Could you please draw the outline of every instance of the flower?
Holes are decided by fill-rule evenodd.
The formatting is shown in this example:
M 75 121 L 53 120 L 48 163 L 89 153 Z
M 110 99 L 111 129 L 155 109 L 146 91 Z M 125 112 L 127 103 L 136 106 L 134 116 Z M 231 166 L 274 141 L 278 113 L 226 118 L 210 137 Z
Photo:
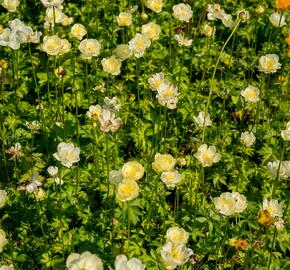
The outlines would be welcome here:
M 203 126 L 208 127 L 206 126 L 211 126 L 212 124 L 212 122 L 210 118 L 210 114 L 209 116 L 208 112 L 205 118 L 205 112 L 199 112 L 198 116 L 194 116 L 194 121 L 198 126 L 199 128 L 203 128 Z
M 173 15 L 177 20 L 182 21 L 189 22 L 193 14 L 192 9 L 191 11 L 191 6 L 188 4 L 181 3 L 177 5 L 174 5 L 173 8 Z
M 124 179 L 121 183 L 117 185 L 116 194 L 118 199 L 123 202 L 130 201 L 138 197 L 139 193 L 139 187 L 136 181 L 128 180 L 129 179 Z
M 0 253 L 2 252 L 4 247 L 8 242 L 7 237 L 6 239 L 6 234 L 4 230 L 0 229 Z
M 232 16 L 228 14 L 224 14 L 221 20 L 222 20 L 222 22 L 225 27 L 229 27 L 230 28 L 235 26 L 235 22 L 233 21 Z
M 64 0 L 40 0 L 44 6 L 49 7 L 56 7 L 60 5 L 61 5 Z
M 121 44 L 117 46 L 115 50 L 115 55 L 122 61 L 123 61 L 131 57 L 132 53 L 131 49 L 130 51 L 130 46 L 127 44 Z
M 0 267 L 0 270 L 14 270 L 14 266 L 11 264 L 9 265 L 4 265 Z
M 122 12 L 118 15 L 117 20 L 117 22 L 119 26 L 130 26 L 132 23 L 132 14 L 128 12 Z
M 43 47 L 42 47 L 44 52 L 45 52 L 49 55 L 57 55 L 60 53 L 63 46 L 64 45 L 62 39 L 55 35 L 51 36 L 45 36 L 43 40 Z
M 286 25 L 285 16 L 284 16 L 281 14 L 277 12 L 272 13 L 269 17 L 269 19 L 273 26 L 278 27 L 282 27 Z
M 258 88 L 254 86 L 249 85 L 249 86 L 245 88 L 245 89 L 241 91 L 241 96 L 243 96 L 246 102 L 251 103 L 255 103 L 259 101 L 259 92 L 260 92 Z
M 129 45 L 130 49 L 135 57 L 139 58 L 143 56 L 144 54 L 146 49 L 150 47 L 151 43 L 150 39 L 147 38 L 144 34 L 138 33 L 129 41 Z
M 66 39 L 61 39 L 62 46 L 60 50 L 59 55 L 62 55 L 69 52 L 71 49 L 71 43 Z
M 279 178 L 286 178 L 290 177 L 290 161 L 285 161 L 275 160 L 275 161 L 267 163 L 267 167 L 270 173 L 274 178 L 278 177 Z M 278 171 L 279 168 L 279 173 Z
M 86 39 L 82 40 L 78 47 L 79 51 L 80 50 L 82 57 L 86 59 L 90 59 L 93 57 L 97 57 L 100 53 L 101 46 L 98 40 L 94 39 Z
M 64 8 L 61 6 L 59 7 L 48 7 L 46 10 L 46 23 L 54 25 L 54 23 L 61 23 L 65 17 L 66 16 L 63 12 L 62 9 Z
M 221 7 L 219 4 L 208 4 L 207 9 L 207 13 L 208 11 L 207 16 L 208 20 L 211 20 L 222 19 L 225 14 L 225 12 Z
M 170 109 L 175 109 L 178 101 L 177 95 L 178 96 L 178 87 L 172 84 L 167 81 L 166 81 L 161 84 L 160 85 L 157 89 L 158 94 L 156 96 L 160 105 L 165 106 Z
M 146 7 L 151 10 L 157 13 L 161 12 L 163 5 L 163 0 L 147 0 L 146 3 Z
M 286 130 L 282 130 L 281 132 L 281 136 L 285 141 L 289 141 L 290 139 L 290 121 L 288 122 L 287 122 L 286 126 Z
M 93 254 L 91 254 L 91 252 L 86 251 L 81 254 L 77 253 L 73 253 L 68 256 L 66 262 L 66 266 L 68 270 L 103 270 L 103 264 L 101 260 L 97 255 Z
M 290 33 L 285 40 L 288 46 L 290 47 Z
M 18 7 L 20 2 L 18 1 L 20 0 L 3 0 L 2 6 L 10 12 L 14 12 L 17 10 L 17 6 Z
M 80 160 L 79 156 L 80 154 L 80 150 L 77 146 L 76 148 L 72 143 L 68 143 L 62 142 L 58 144 L 57 148 L 57 152 L 52 155 L 57 159 L 57 160 L 61 162 L 62 165 L 68 168 L 69 168 L 74 164 L 72 163 L 76 163 Z
M 161 73 L 157 73 L 151 76 L 148 80 L 149 85 L 151 89 L 156 90 L 157 90 L 162 83 L 170 83 L 165 79 L 164 74 L 163 72 L 159 72 Z
M 87 116 L 93 120 L 98 120 L 98 119 L 102 112 L 102 109 L 100 105 L 92 105 L 89 107 L 89 111 L 87 112 Z
M 113 112 L 118 111 L 121 109 L 121 105 L 118 103 L 117 98 L 118 97 L 114 97 L 111 99 L 107 97 L 104 98 L 104 103 L 105 103 L 103 107 L 105 109 L 107 109 L 113 111 Z
M 58 174 L 58 167 L 54 166 L 50 166 L 47 168 L 47 172 L 50 174 L 48 175 L 55 176 Z
M 157 153 L 155 156 L 154 161 L 152 164 L 153 170 L 157 172 L 166 172 L 171 171 L 174 167 L 176 163 L 176 161 L 173 157 L 172 155 L 168 154 L 163 154 Z
M 236 213 L 240 213 L 244 211 L 246 209 L 247 205 L 247 201 L 245 196 L 237 192 L 229 193 L 231 192 L 223 192 L 219 197 L 215 197 L 213 200 L 216 209 L 222 214 L 228 216 Z
M 67 26 L 72 24 L 74 20 L 72 17 L 68 17 L 66 14 L 61 22 L 62 26 Z
M 4 207 L 6 204 L 8 198 L 7 193 L 5 190 L 0 189 L 0 208 Z
M 248 11 L 244 9 L 243 10 L 239 10 L 237 13 L 237 18 L 241 20 L 243 22 L 244 22 L 250 19 L 250 15 Z
M 100 125 L 100 127 L 101 131 L 106 132 L 110 132 L 108 131 L 115 132 L 122 126 L 123 122 L 121 118 L 116 118 L 115 116 L 115 112 L 111 111 L 113 110 L 103 109 L 99 117 L 98 118 Z
M 255 10 L 256 13 L 259 14 L 263 14 L 265 11 L 265 7 L 261 5 L 259 5 Z
M 221 157 L 219 153 L 217 153 L 216 148 L 215 146 L 209 146 L 209 148 L 206 144 L 202 144 L 198 149 L 198 152 L 194 155 L 197 159 L 202 165 L 204 167 L 208 167 L 213 165 L 213 163 L 216 163 L 220 161 Z
M 276 73 L 278 69 L 282 68 L 281 67 L 281 65 L 279 62 L 279 56 L 275 54 L 266 54 L 268 55 L 261 56 L 259 59 L 259 71 L 269 74 L 267 73 Z
M 149 39 L 153 41 L 159 39 L 159 36 L 161 32 L 161 29 L 159 25 L 153 22 L 150 22 L 150 23 L 143 25 L 142 26 L 142 31 L 141 29 L 142 34 L 146 36 Z
M 282 217 L 283 215 L 283 211 L 281 206 L 278 201 L 279 200 L 274 199 L 270 200 L 266 199 L 264 199 L 263 204 L 263 208 L 264 212 L 265 210 L 269 213 L 271 217 L 275 218 L 276 217 Z
M 290 0 L 276 0 L 276 6 L 277 10 L 285 10 L 289 8 L 290 8 Z
M 166 240 L 170 242 L 174 245 L 176 246 L 181 245 L 186 245 L 188 241 L 189 236 L 188 232 L 186 232 L 183 228 L 177 227 L 171 227 L 173 228 L 169 228 L 166 233 Z
M 87 33 L 87 32 L 84 25 L 77 23 L 73 25 L 71 29 L 71 34 L 75 37 L 80 40 L 82 40 L 82 39 Z
M 122 170 L 113 170 L 109 172 L 109 180 L 110 184 L 115 185 L 116 185 L 122 182 L 123 179 Z
M 202 33 L 203 34 L 208 37 L 210 38 L 214 36 L 215 32 L 215 27 L 210 26 L 209 24 L 206 24 L 203 26 Z
M 21 154 L 20 150 L 21 148 L 21 144 L 17 142 L 16 144 L 15 142 L 15 145 L 10 147 L 9 149 L 5 150 L 5 154 L 6 153 L 11 156 L 11 159 L 15 160 L 19 158 Z
M 136 258 L 131 258 L 129 261 L 128 258 L 124 255 L 119 255 L 116 257 L 115 264 L 115 270 L 145 270 L 146 266 L 140 260 Z
M 274 225 L 278 231 L 282 231 L 284 228 L 285 221 L 281 218 L 278 218 L 278 220 L 274 222 Z
M 256 139 L 256 138 L 253 132 L 252 132 L 244 131 L 246 132 L 242 132 L 241 135 L 240 140 L 242 144 L 248 147 L 252 146 L 254 143 Z
M 122 174 L 125 180 L 130 180 L 136 181 L 140 179 L 144 176 L 144 167 L 139 162 L 135 161 L 129 161 L 124 164 L 122 168 Z
M 166 244 L 162 246 L 161 251 L 161 256 L 166 266 L 166 269 L 174 269 L 178 266 L 180 266 L 184 264 L 188 261 L 190 257 L 193 253 L 193 251 L 185 246 L 186 245 L 179 245 L 175 246 L 172 242 L 167 242 Z
M 260 212 L 258 218 L 258 222 L 263 225 L 267 226 L 271 226 L 273 222 L 273 219 L 270 214 L 267 210 L 264 210 Z
M 175 36 L 174 34 L 174 39 L 177 41 L 179 46 L 184 47 L 182 46 L 188 47 L 192 45 L 192 41 L 193 41 L 192 39 L 188 39 L 184 34 L 176 34 Z
M 170 171 L 168 172 L 162 172 L 160 179 L 165 183 L 168 188 L 174 188 L 176 185 L 180 184 L 184 177 L 184 176 L 177 171 Z
M 236 247 L 235 248 L 238 250 L 243 251 L 247 249 L 248 245 L 248 244 L 247 240 L 243 239 L 241 239 L 231 238 L 229 241 L 230 246 Z
M 121 67 L 122 63 L 117 57 L 113 55 L 114 56 L 110 56 L 112 57 L 102 59 L 101 63 L 104 71 L 111 74 L 115 76 L 120 74 L 121 72 Z

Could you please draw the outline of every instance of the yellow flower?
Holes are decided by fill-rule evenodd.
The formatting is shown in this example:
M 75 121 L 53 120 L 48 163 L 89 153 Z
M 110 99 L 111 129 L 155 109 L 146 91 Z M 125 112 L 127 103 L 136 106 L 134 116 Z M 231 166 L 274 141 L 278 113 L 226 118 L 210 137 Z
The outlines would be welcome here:
M 19 0 L 4 0 L 2 4 L 2 6 L 10 12 L 14 12 L 16 11 L 18 6 L 19 6 Z
M 117 20 L 117 22 L 119 26 L 130 26 L 132 23 L 132 14 L 128 12 L 122 12 L 118 15 Z
M 157 13 L 161 12 L 163 5 L 163 0 L 147 0 L 146 5 L 147 8 Z
M 241 96 L 243 96 L 246 102 L 251 103 L 255 103 L 259 101 L 259 92 L 260 92 L 258 88 L 253 86 L 249 85 L 247 88 L 242 91 L 241 92 Z
M 102 59 L 101 63 L 104 71 L 111 74 L 115 76 L 120 74 L 121 70 L 121 67 L 122 63 L 117 57 L 113 55 L 114 56 L 110 56 L 112 57 Z
M 188 4 L 181 3 L 177 5 L 174 5 L 173 8 L 173 16 L 178 20 L 188 22 L 191 18 L 193 14 L 192 9 L 191 11 L 191 6 Z
M 141 179 L 144 175 L 144 167 L 139 162 L 135 161 L 130 161 L 126 163 L 125 163 L 122 168 L 122 174 L 124 179 L 129 180 L 133 180 L 135 181 Z
M 78 47 L 81 53 L 83 58 L 88 59 L 98 56 L 100 53 L 101 46 L 98 40 L 94 39 L 85 39 L 84 41 L 83 39 Z
M 121 44 L 116 47 L 115 52 L 116 56 L 122 61 L 123 61 L 129 58 L 132 54 L 131 49 L 130 51 L 130 46 L 127 44 Z
M 139 187 L 137 183 L 137 182 L 125 179 L 119 184 L 118 184 L 117 188 L 116 195 L 119 200 L 123 202 L 130 201 L 138 197 L 139 191 Z
M 173 157 L 172 155 L 168 154 L 163 154 L 157 153 L 155 156 L 154 162 L 152 164 L 153 170 L 157 172 L 160 172 L 171 171 L 174 167 L 176 163 L 176 161 Z
M 8 242 L 8 241 L 6 237 L 6 234 L 4 230 L 0 229 L 0 252 L 4 251 L 3 250 L 3 248 Z
M 142 34 L 143 34 L 149 39 L 153 41 L 158 39 L 161 32 L 161 30 L 160 26 L 154 23 L 155 22 L 151 22 L 142 26 Z
M 213 163 L 216 163 L 220 161 L 221 157 L 219 153 L 218 154 L 215 146 L 210 146 L 208 147 L 205 143 L 198 148 L 198 152 L 194 155 L 197 159 L 202 165 L 204 167 L 208 167 L 213 165 Z
M 267 226 L 271 226 L 273 222 L 273 219 L 270 214 L 267 210 L 264 210 L 259 213 L 258 222 L 263 225 Z
M 63 43 L 62 39 L 55 35 L 51 36 L 45 36 L 43 40 L 43 51 L 47 53 L 49 55 L 57 55 L 61 52 L 63 45 Z
M 87 34 L 87 32 L 84 26 L 84 25 L 77 23 L 78 24 L 74 24 L 71 29 L 71 34 L 75 37 L 80 40 Z
M 171 242 L 172 244 L 177 246 L 178 245 L 183 245 L 187 244 L 189 235 L 183 228 L 175 227 L 171 227 L 173 228 L 168 229 L 166 233 L 166 240 Z

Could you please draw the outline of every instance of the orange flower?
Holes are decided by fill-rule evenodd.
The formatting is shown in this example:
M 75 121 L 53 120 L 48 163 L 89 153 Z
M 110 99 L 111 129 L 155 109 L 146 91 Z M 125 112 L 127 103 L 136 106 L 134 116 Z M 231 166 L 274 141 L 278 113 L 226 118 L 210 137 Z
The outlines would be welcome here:
M 290 8 L 290 0 L 277 0 L 276 2 L 276 6 L 277 10 L 287 10 L 285 9 Z
M 290 34 L 289 34 L 286 39 L 286 42 L 289 47 L 290 47 Z
M 267 210 L 262 210 L 264 211 L 261 211 L 258 218 L 258 222 L 263 225 L 267 226 L 271 226 L 273 222 L 273 220 L 270 214 Z
M 248 244 L 247 240 L 241 239 L 237 240 L 237 241 L 234 246 L 237 250 L 243 251 L 247 249 L 248 245 Z

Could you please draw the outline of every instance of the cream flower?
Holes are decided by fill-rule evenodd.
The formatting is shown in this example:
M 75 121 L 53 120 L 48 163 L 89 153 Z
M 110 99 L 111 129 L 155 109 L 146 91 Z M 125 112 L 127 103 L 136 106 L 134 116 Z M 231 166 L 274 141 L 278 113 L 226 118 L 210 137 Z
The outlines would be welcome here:
M 148 80 L 149 85 L 151 89 L 156 90 L 157 90 L 162 83 L 170 83 L 165 79 L 164 74 L 163 72 L 159 72 L 161 73 L 157 73 L 153 75 Z
M 248 147 L 252 146 L 254 143 L 256 139 L 256 138 L 253 132 L 250 132 L 246 131 L 241 133 L 240 142 L 244 145 Z
M 245 89 L 241 91 L 241 96 L 243 96 L 246 102 L 251 103 L 255 103 L 259 101 L 259 94 L 260 92 L 258 88 L 254 86 L 249 85 L 249 86 L 245 88 Z
M 57 152 L 52 155 L 57 159 L 57 160 L 61 162 L 62 165 L 68 168 L 69 168 L 74 164 L 72 163 L 76 163 L 80 160 L 79 156 L 80 154 L 80 150 L 77 146 L 76 148 L 72 143 L 68 143 L 62 142 L 58 144 L 57 148 Z
M 152 164 L 153 170 L 157 172 L 162 172 L 171 171 L 174 167 L 176 163 L 176 161 L 173 157 L 172 155 L 168 154 L 163 154 L 157 153 L 155 156 L 154 161 Z
M 166 233 L 166 240 L 170 242 L 174 245 L 176 246 L 181 245 L 186 245 L 188 241 L 189 236 L 188 232 L 186 232 L 183 228 L 177 227 L 171 227 L 173 228 L 169 228 Z
M 192 9 L 191 11 L 191 6 L 187 4 L 181 3 L 177 5 L 174 5 L 173 8 L 173 15 L 177 20 L 182 21 L 189 22 L 193 14 Z
M 71 43 L 66 39 L 61 39 L 62 47 L 59 53 L 59 55 L 62 55 L 69 52 L 71 49 Z
M 138 197 L 139 193 L 139 187 L 136 181 L 128 180 L 125 179 L 117 186 L 116 195 L 119 200 L 123 202 L 130 201 Z
M 40 0 L 44 6 L 49 7 L 56 7 L 60 5 L 61 5 L 64 0 Z
M 184 176 L 177 171 L 170 171 L 168 172 L 162 172 L 160 179 L 165 183 L 168 188 L 174 188 L 176 185 L 180 184 L 184 177 Z
M 103 264 L 101 260 L 98 256 L 87 251 L 81 254 L 75 253 L 70 254 L 67 259 L 66 262 L 66 266 L 68 270 L 103 270 Z
M 48 7 L 46 10 L 46 18 L 47 22 L 51 23 L 52 24 L 57 23 L 57 24 L 62 22 L 66 15 L 64 14 L 62 10 L 64 8 L 61 6 L 59 7 Z
M 122 172 L 123 178 L 127 180 L 131 180 L 135 181 L 141 179 L 144 175 L 144 169 L 143 165 L 136 161 L 129 161 L 124 164 L 122 168 Z
M 269 17 L 269 19 L 272 25 L 276 27 L 282 27 L 286 25 L 285 18 L 286 17 L 281 14 L 277 12 L 274 13 L 272 13 Z
M 104 71 L 111 74 L 115 76 L 120 74 L 121 72 L 121 67 L 122 63 L 117 57 L 113 55 L 114 56 L 110 56 L 112 57 L 102 59 L 101 63 Z
M 145 270 L 146 266 L 140 260 L 136 258 L 132 258 L 128 260 L 128 258 L 124 255 L 119 255 L 116 257 L 115 264 L 115 270 Z
M 0 189 L 0 208 L 4 207 L 6 204 L 8 198 L 7 193 L 5 190 Z
M 276 73 L 278 69 L 282 68 L 281 67 L 281 65 L 279 62 L 279 56 L 275 54 L 266 54 L 268 55 L 261 56 L 259 59 L 259 71 L 269 74 L 267 73 Z
M 167 242 L 166 244 L 162 246 L 161 251 L 161 256 L 167 269 L 174 269 L 178 266 L 180 266 L 184 264 L 188 261 L 190 257 L 193 253 L 193 251 L 185 246 L 186 245 L 178 245 L 176 246 L 171 243 L 173 242 Z
M 278 201 L 278 200 L 273 199 L 273 200 L 264 199 L 263 204 L 263 210 L 267 210 L 271 217 L 275 218 L 276 217 L 282 217 L 283 215 L 283 211 L 281 206 Z
M 132 53 L 131 49 L 130 51 L 130 46 L 127 44 L 121 44 L 117 46 L 115 50 L 115 55 L 122 61 L 123 61 L 131 57 Z
M 174 34 L 174 39 L 177 41 L 179 46 L 181 47 L 185 46 L 183 47 L 188 47 L 192 45 L 192 41 L 193 41 L 192 39 L 188 39 L 184 34 L 176 34 L 175 36 Z
M 275 161 L 267 163 L 267 167 L 271 175 L 275 178 L 278 176 L 278 178 L 286 178 L 290 177 L 290 166 L 289 161 L 285 161 L 275 160 Z M 278 170 L 279 168 L 279 172 L 278 174 Z
M 210 38 L 214 36 L 215 32 L 215 27 L 210 26 L 209 24 L 206 24 L 203 26 L 202 33 L 203 34 L 208 37 Z
M 0 253 L 2 252 L 4 247 L 8 242 L 7 237 L 6 239 L 6 234 L 4 230 L 0 229 Z
M 129 41 L 129 45 L 130 49 L 135 57 L 139 58 L 143 56 L 145 52 L 146 49 L 150 47 L 151 43 L 150 39 L 148 39 L 145 35 L 138 33 L 134 36 L 134 38 Z
M 209 113 L 208 112 L 205 118 L 205 112 L 199 112 L 198 116 L 194 116 L 194 121 L 197 125 L 199 128 L 203 128 L 203 126 L 208 127 L 206 126 L 210 126 L 212 125 L 212 121 L 211 121 Z
M 100 105 L 92 105 L 89 107 L 89 111 L 87 112 L 87 116 L 92 119 L 94 120 L 98 120 L 98 119 L 102 112 L 102 109 Z
M 58 55 L 61 51 L 63 46 L 63 42 L 62 39 L 55 35 L 53 36 L 45 36 L 43 40 L 43 47 L 42 47 L 44 52 L 45 52 L 49 55 Z
M 11 264 L 9 265 L 4 265 L 0 267 L 0 270 L 14 270 L 14 266 Z
M 83 39 L 78 47 L 81 53 L 83 58 L 88 59 L 99 56 L 100 52 L 101 46 L 98 40 L 94 39 Z
M 109 180 L 110 184 L 115 185 L 116 185 L 122 182 L 123 179 L 122 170 L 113 170 L 109 172 Z
M 141 31 L 143 35 L 144 35 L 149 39 L 153 41 L 156 40 L 158 40 L 161 32 L 161 29 L 159 25 L 153 22 L 150 22 L 150 23 L 143 25 L 142 26 L 142 31 Z
M 204 167 L 208 167 L 213 165 L 213 163 L 216 163 L 220 161 L 221 157 L 219 153 L 217 153 L 216 148 L 215 146 L 210 146 L 208 147 L 205 143 L 198 148 L 198 152 L 194 155 L 197 159 L 202 165 Z
M 221 7 L 219 4 L 208 4 L 207 9 L 207 13 L 208 11 L 207 16 L 208 20 L 211 20 L 222 19 L 225 14 L 225 12 Z
M 226 27 L 233 27 L 235 26 L 235 22 L 233 21 L 232 16 L 228 14 L 224 14 L 221 20 L 222 20 L 223 25 Z
M 73 25 L 71 29 L 71 34 L 75 37 L 80 40 L 84 39 L 83 38 L 87 33 L 87 32 L 84 25 L 77 23 Z
M 228 216 L 236 213 L 240 213 L 244 211 L 246 209 L 247 205 L 247 201 L 245 196 L 237 192 L 229 193 L 231 192 L 223 192 L 219 197 L 215 197 L 213 200 L 216 209 L 222 214 Z
M 100 124 L 100 127 L 101 131 L 106 132 L 110 132 L 108 131 L 115 132 L 122 126 L 123 122 L 121 118 L 116 118 L 115 112 L 111 111 L 113 110 L 103 109 L 98 119 Z
M 282 130 L 281 132 L 281 136 L 285 141 L 289 141 L 290 139 L 290 120 L 288 123 L 287 121 L 286 130 Z
M 14 12 L 17 10 L 17 6 L 18 7 L 20 2 L 18 1 L 20 0 L 3 0 L 2 6 L 10 12 Z
M 74 20 L 72 17 L 68 17 L 66 14 L 61 22 L 62 27 L 63 26 L 67 26 L 72 24 Z
M 160 85 L 157 89 L 158 94 L 156 96 L 160 105 L 165 106 L 170 109 L 175 109 L 178 101 L 177 95 L 178 97 L 178 90 L 177 86 L 167 82 L 165 82 L 161 84 Z
M 58 167 L 54 166 L 50 166 L 47 168 L 47 172 L 48 172 L 50 176 L 56 176 L 58 173 Z
M 146 3 L 146 7 L 151 10 L 157 13 L 161 12 L 162 8 L 164 4 L 163 5 L 163 0 L 147 0 Z
M 122 12 L 118 15 L 117 20 L 117 22 L 119 26 L 130 26 L 132 23 L 132 14 L 128 12 Z

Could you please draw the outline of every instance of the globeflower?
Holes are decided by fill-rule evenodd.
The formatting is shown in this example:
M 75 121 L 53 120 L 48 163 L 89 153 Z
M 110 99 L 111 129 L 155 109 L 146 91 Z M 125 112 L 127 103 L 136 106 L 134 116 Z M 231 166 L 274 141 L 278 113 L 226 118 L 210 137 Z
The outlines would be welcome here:
M 122 168 L 122 174 L 124 179 L 136 181 L 140 179 L 144 176 L 144 169 L 143 165 L 136 161 L 129 161 L 124 164 Z
M 132 53 L 131 49 L 130 51 L 130 46 L 127 44 L 121 44 L 117 46 L 115 50 L 115 55 L 122 61 L 123 61 L 131 57 Z
M 162 8 L 164 4 L 163 5 L 163 0 L 147 0 L 146 3 L 146 7 L 151 10 L 157 13 L 161 12 Z
M 155 156 L 154 161 L 152 164 L 153 170 L 157 172 L 166 172 L 171 171 L 174 167 L 176 163 L 176 161 L 173 157 L 172 155 L 168 154 L 163 154 L 157 153 Z
M 187 4 L 181 3 L 177 5 L 174 5 L 173 8 L 173 15 L 177 20 L 182 21 L 189 22 L 193 14 L 192 9 L 191 11 L 191 6 Z
M 132 23 L 132 14 L 128 12 L 122 12 L 118 15 L 117 20 L 117 22 L 119 26 L 130 26 Z
M 225 14 L 226 14 L 224 10 L 223 10 L 219 4 L 208 4 L 207 9 L 207 13 L 208 11 L 207 16 L 208 20 L 211 20 L 222 19 Z
M 188 47 L 192 45 L 192 41 L 193 41 L 192 39 L 188 39 L 184 34 L 176 34 L 174 37 L 174 39 L 179 43 L 177 44 L 181 47 Z
M 157 73 L 151 76 L 148 80 L 149 85 L 151 89 L 156 90 L 157 90 L 162 83 L 169 83 L 165 78 L 164 73 L 162 72 L 158 73 Z
M 259 71 L 263 72 L 267 74 L 272 73 L 276 73 L 278 69 L 282 68 L 281 67 L 281 65 L 279 62 L 279 56 L 275 54 L 266 54 L 268 55 L 261 56 L 259 59 Z
M 68 143 L 62 142 L 58 144 L 57 148 L 57 152 L 52 155 L 57 159 L 57 160 L 61 162 L 62 165 L 68 168 L 70 168 L 73 164 L 78 162 L 80 160 L 79 156 L 80 154 L 80 150 L 77 146 L 76 148 L 72 143 Z
M 110 56 L 112 57 L 102 59 L 101 63 L 104 71 L 111 74 L 115 76 L 119 75 L 121 72 L 121 67 L 122 63 L 117 57 L 113 55 L 114 56 Z
M 159 25 L 153 22 L 150 22 L 150 23 L 143 25 L 142 26 L 142 31 L 141 31 L 143 35 L 144 35 L 149 39 L 153 41 L 159 39 L 159 36 L 161 32 L 161 29 Z
M 215 146 L 209 146 L 208 148 L 207 144 L 203 144 L 198 148 L 198 152 L 194 155 L 197 159 L 202 165 L 204 167 L 208 167 L 213 165 L 213 163 L 216 163 L 220 161 L 221 157 L 221 156 L 217 151 Z
M 130 49 L 135 57 L 139 58 L 143 56 L 144 54 L 146 49 L 150 47 L 151 43 L 150 39 L 147 38 L 144 34 L 138 33 L 129 41 L 129 45 Z
M 68 270 L 103 270 L 103 264 L 101 260 L 97 255 L 93 254 L 90 252 L 86 251 L 81 254 L 77 253 L 73 253 L 68 256 L 66 262 L 66 266 Z
M 121 254 L 116 257 L 115 264 L 115 270 L 145 270 L 146 266 L 140 260 L 136 258 L 132 258 L 128 260 L 128 258 L 124 255 Z
M 256 139 L 256 138 L 253 132 L 245 131 L 246 132 L 242 132 L 240 139 L 241 143 L 246 146 L 249 147 L 253 145 Z
M 169 109 L 175 109 L 178 101 L 177 95 L 178 96 L 178 87 L 168 82 L 165 82 L 161 84 L 160 85 L 157 89 L 158 94 L 156 96 L 160 105 L 165 106 Z
M 289 141 L 290 139 L 290 120 L 288 123 L 287 121 L 286 129 L 281 131 L 281 136 L 285 141 Z
M 7 196 L 7 192 L 4 190 L 0 189 L 0 208 L 4 207 L 6 204 L 8 198 Z
M 139 193 L 139 187 L 136 181 L 135 181 L 124 179 L 122 182 L 117 185 L 116 194 L 117 198 L 122 202 L 130 201 L 138 197 Z
M 177 227 L 172 227 L 168 229 L 166 233 L 166 238 L 167 242 L 171 242 L 172 244 L 176 246 L 181 245 L 186 245 L 188 241 L 189 236 L 188 232 L 186 232 L 183 228 Z
M 167 172 L 162 172 L 160 179 L 163 181 L 168 188 L 173 188 L 177 185 L 180 184 L 184 177 L 184 175 L 179 173 L 178 171 L 171 171 Z
M 81 53 L 81 56 L 85 59 L 92 59 L 90 58 L 95 57 L 99 56 L 100 52 L 101 46 L 98 40 L 94 39 L 83 39 L 78 47 Z
M 77 23 L 73 25 L 71 29 L 71 34 L 75 37 L 80 40 L 82 40 L 82 39 L 87 33 L 87 32 L 84 25 Z
M 281 14 L 277 12 L 275 12 L 270 15 L 269 19 L 273 26 L 278 27 L 282 27 L 286 25 L 286 20 L 285 16 L 284 16 Z
M 210 116 L 208 113 L 205 118 L 205 112 L 199 112 L 198 116 L 194 116 L 194 121 L 197 125 L 199 128 L 203 128 L 203 126 L 208 127 L 206 126 L 211 126 L 212 124 L 212 120 L 211 122 Z
M 259 101 L 259 94 L 260 92 L 258 88 L 254 86 L 249 85 L 249 86 L 245 88 L 245 89 L 241 91 L 241 96 L 243 96 L 246 102 L 251 103 L 255 103 Z
M 62 39 L 55 35 L 51 36 L 45 36 L 43 40 L 43 45 L 42 47 L 44 52 L 45 52 L 49 55 L 58 55 L 61 51 L 64 44 L 63 43 Z
M 281 206 L 278 201 L 279 200 L 274 199 L 270 200 L 266 199 L 264 199 L 263 204 L 263 208 L 264 212 L 265 210 L 269 213 L 271 217 L 275 218 L 276 217 L 282 217 L 283 215 L 283 211 Z
M 56 7 L 60 5 L 61 5 L 64 0 L 40 0 L 44 6 L 49 7 Z
M 18 1 L 20 0 L 3 0 L 2 6 L 10 12 L 14 12 L 17 10 L 17 6 L 18 7 L 20 2 Z
M 2 252 L 4 247 L 8 242 L 7 237 L 6 239 L 6 234 L 4 230 L 0 229 L 0 253 Z

